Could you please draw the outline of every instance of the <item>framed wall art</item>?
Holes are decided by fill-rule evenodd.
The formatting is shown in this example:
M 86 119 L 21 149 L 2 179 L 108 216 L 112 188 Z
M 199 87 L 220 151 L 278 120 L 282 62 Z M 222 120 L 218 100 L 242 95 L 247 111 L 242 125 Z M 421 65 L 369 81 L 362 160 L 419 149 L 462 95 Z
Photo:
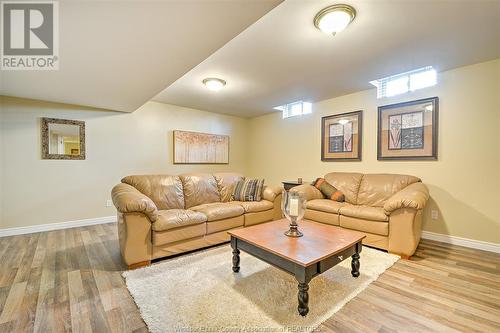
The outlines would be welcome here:
M 173 130 L 173 152 L 174 164 L 229 164 L 229 136 L 185 131 Z
M 377 156 L 378 160 L 437 160 L 438 109 L 439 109 L 438 97 L 424 99 L 383 106 L 378 107 L 378 143 Z
M 321 161 L 360 161 L 362 149 L 362 111 L 345 113 L 322 117 L 322 122 Z

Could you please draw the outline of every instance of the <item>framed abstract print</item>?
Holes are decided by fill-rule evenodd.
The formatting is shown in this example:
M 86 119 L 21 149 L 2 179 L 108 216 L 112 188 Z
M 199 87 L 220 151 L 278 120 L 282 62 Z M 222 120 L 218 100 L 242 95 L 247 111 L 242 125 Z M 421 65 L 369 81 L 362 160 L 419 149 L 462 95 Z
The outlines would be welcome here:
M 378 160 L 437 160 L 437 152 L 438 105 L 438 97 L 424 99 L 378 107 L 378 143 L 377 156 Z
M 173 160 L 174 164 L 229 164 L 229 136 L 225 135 L 202 133 L 186 131 L 174 130 L 173 133 Z
M 346 113 L 322 117 L 322 133 L 321 156 L 322 161 L 361 161 L 362 141 L 362 111 L 356 111 L 354 112 Z

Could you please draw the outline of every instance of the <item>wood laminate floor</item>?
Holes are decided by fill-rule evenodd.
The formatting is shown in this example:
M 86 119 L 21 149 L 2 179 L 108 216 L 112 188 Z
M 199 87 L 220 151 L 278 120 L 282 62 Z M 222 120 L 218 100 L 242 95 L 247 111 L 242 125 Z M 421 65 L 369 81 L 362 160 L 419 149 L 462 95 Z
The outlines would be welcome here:
M 147 332 L 147 328 L 141 318 L 138 310 L 127 290 L 120 274 L 125 267 L 120 258 L 115 223 L 10 237 L 0 238 L 0 332 Z M 415 256 L 409 261 L 400 260 L 379 278 L 320 327 L 321 331 L 336 332 L 500 332 L 500 255 L 431 241 L 422 241 Z

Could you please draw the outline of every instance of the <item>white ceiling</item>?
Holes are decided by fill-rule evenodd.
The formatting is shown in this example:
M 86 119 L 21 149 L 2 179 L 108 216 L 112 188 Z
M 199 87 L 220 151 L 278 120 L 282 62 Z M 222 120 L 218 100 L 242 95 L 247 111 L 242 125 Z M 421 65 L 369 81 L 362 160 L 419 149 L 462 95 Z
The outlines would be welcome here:
M 0 95 L 12 96 L 82 105 L 124 111 L 134 111 L 230 40 L 283 0 L 183 0 L 87 1 L 59 0 L 60 66 L 59 71 L 0 71 Z
M 272 107 L 297 100 L 316 101 L 370 88 L 368 81 L 397 73 L 430 65 L 441 71 L 500 57 L 500 1 L 423 1 L 363 0 L 339 1 L 354 6 L 358 15 L 346 30 L 334 37 L 322 33 L 313 26 L 313 18 L 319 10 L 338 1 L 320 1 L 286 0 L 154 98 L 158 101 L 217 112 L 249 117 L 272 112 Z M 202 79 L 211 76 L 219 77 L 227 80 L 227 86 L 219 92 L 208 91 L 201 83 Z

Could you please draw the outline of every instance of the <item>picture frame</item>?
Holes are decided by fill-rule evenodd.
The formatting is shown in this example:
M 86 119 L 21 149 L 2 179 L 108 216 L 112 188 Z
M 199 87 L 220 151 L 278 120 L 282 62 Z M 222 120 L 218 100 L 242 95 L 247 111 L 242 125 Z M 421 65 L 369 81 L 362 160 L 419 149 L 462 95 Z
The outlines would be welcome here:
M 213 134 L 178 130 L 173 130 L 173 164 L 229 164 L 229 149 L 230 137 L 226 135 Z
M 64 160 L 86 160 L 86 148 L 85 121 L 41 117 L 40 121 L 41 129 L 41 159 Z M 73 151 L 78 152 L 73 155 Z
M 340 161 L 361 161 L 362 157 L 362 132 L 363 110 L 326 116 L 321 118 L 321 160 L 325 162 Z
M 438 129 L 439 97 L 431 97 L 417 100 L 381 106 L 378 107 L 377 153 L 377 160 L 438 160 Z

